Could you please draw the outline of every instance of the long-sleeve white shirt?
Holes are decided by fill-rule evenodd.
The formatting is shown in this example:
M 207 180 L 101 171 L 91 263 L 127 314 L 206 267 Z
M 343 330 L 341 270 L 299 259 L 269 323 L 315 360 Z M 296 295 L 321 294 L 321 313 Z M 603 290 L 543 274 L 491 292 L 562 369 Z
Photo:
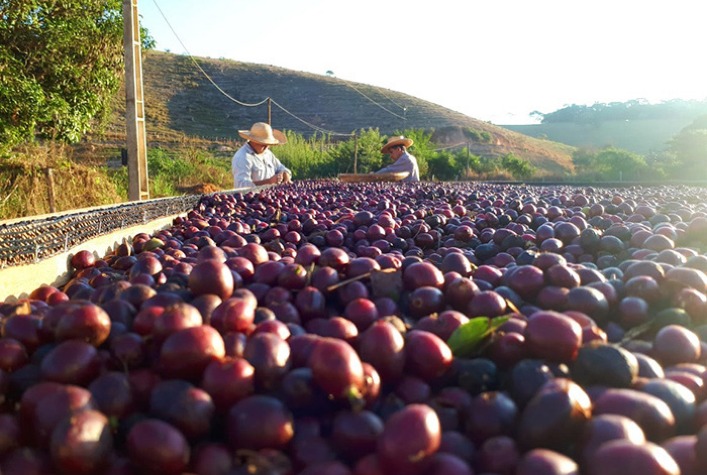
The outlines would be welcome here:
M 260 154 L 256 153 L 249 143 L 245 143 L 234 155 L 232 159 L 232 172 L 234 180 L 234 188 L 249 188 L 255 186 L 254 181 L 258 181 L 270 178 L 276 174 L 282 172 L 286 172 L 292 175 L 291 171 L 281 163 L 269 148 Z
M 407 152 L 404 152 L 396 161 L 385 167 L 377 171 L 376 173 L 394 173 L 407 172 L 408 176 L 402 180 L 410 182 L 415 181 L 419 181 L 419 170 L 416 158 Z

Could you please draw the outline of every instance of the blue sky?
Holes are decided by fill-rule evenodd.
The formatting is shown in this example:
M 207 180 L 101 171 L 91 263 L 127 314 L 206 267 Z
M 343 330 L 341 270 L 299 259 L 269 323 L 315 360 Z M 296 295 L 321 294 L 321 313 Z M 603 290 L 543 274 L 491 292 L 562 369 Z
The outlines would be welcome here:
M 674 99 L 707 99 L 707 65 L 704 49 L 707 39 L 702 2 L 687 0 L 651 2 L 628 0 L 405 0 L 140 0 L 138 6 L 142 23 L 157 41 L 157 50 L 271 65 L 323 75 L 330 71 L 337 77 L 407 93 L 477 118 L 499 124 L 532 123 L 528 115 L 535 109 L 546 114 L 567 105 L 645 99 L 653 103 Z

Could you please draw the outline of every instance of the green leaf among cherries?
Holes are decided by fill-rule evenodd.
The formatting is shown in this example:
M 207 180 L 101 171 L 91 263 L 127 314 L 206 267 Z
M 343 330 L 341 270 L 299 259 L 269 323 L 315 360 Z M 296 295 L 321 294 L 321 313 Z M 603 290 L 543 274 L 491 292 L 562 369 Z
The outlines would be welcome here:
M 497 328 L 508 320 L 510 316 L 499 316 L 494 318 L 482 317 L 475 317 L 457 328 L 451 335 L 447 341 L 448 345 L 456 357 L 465 357 L 472 356 L 478 353 L 487 342 L 490 336 L 495 332 Z

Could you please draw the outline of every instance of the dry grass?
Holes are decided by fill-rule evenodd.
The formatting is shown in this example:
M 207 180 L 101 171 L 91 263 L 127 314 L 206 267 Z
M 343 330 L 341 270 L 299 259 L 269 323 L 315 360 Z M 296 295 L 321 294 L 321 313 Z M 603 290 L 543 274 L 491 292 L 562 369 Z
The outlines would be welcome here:
M 0 219 L 6 219 L 43 214 L 106 204 L 117 203 L 122 201 L 113 184 L 102 171 L 91 164 L 77 163 L 71 157 L 71 151 L 69 147 L 54 145 L 32 145 L 18 148 L 1 161 L 0 174 Z

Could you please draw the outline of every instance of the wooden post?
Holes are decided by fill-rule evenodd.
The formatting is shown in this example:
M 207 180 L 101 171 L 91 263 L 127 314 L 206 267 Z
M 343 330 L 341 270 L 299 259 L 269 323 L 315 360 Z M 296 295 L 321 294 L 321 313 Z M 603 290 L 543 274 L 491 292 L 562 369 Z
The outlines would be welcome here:
M 145 125 L 144 96 L 142 74 L 141 47 L 139 28 L 138 0 L 123 0 L 124 40 L 125 70 L 126 98 L 126 127 L 128 160 L 129 200 L 134 201 L 149 199 L 149 191 Z
M 354 153 L 354 165 L 353 170 L 354 174 L 357 174 L 357 168 L 358 148 L 358 136 L 354 134 L 354 146 L 355 144 Z
M 272 125 L 271 116 L 271 99 L 272 98 L 268 97 L 267 102 L 267 112 L 268 116 L 267 123 L 270 125 Z
M 47 181 L 48 191 L 49 206 L 51 214 L 56 212 L 55 199 L 54 181 L 53 172 L 53 168 L 49 167 L 45 169 Z

